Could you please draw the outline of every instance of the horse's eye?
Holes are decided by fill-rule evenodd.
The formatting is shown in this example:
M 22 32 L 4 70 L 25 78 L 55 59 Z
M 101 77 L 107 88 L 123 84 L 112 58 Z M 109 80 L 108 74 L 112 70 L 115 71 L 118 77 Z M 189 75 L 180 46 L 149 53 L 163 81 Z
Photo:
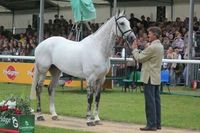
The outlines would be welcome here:
M 121 24 L 122 26 L 126 24 L 124 22 L 120 22 L 120 26 Z

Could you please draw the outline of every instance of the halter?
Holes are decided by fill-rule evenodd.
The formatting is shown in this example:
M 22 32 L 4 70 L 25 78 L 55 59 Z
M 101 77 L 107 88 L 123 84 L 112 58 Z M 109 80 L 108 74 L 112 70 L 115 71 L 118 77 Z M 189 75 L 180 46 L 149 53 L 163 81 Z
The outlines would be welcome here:
M 118 20 L 124 17 L 126 18 L 126 16 L 121 16 L 117 18 L 115 16 L 116 28 L 116 34 L 118 37 L 117 28 L 118 28 L 122 35 L 122 38 L 126 38 L 126 36 L 123 36 L 127 33 L 130 32 L 127 37 L 131 34 L 132 30 L 133 29 L 128 30 L 124 32 L 123 32 L 117 22 Z M 130 43 L 126 40 L 128 39 L 124 39 L 125 41 L 125 43 L 130 50 L 131 48 L 130 47 Z
M 122 35 L 122 37 L 127 37 L 123 35 L 127 34 L 125 33 L 131 32 L 127 35 L 129 36 L 131 34 L 132 30 L 133 29 L 128 30 L 124 32 L 122 31 L 118 23 L 117 22 L 118 20 L 125 17 L 126 18 L 125 16 L 121 16 L 117 18 L 115 16 L 116 28 L 116 35 L 118 36 L 117 32 L 117 28 L 118 28 Z

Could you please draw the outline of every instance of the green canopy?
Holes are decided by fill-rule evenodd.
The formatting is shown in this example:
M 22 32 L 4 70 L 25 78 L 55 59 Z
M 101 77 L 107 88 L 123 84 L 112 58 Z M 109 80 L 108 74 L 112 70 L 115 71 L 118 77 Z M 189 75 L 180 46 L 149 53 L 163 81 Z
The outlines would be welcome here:
M 96 18 L 96 11 L 93 4 L 92 0 L 70 0 L 71 5 L 75 22 L 85 21 L 89 21 Z

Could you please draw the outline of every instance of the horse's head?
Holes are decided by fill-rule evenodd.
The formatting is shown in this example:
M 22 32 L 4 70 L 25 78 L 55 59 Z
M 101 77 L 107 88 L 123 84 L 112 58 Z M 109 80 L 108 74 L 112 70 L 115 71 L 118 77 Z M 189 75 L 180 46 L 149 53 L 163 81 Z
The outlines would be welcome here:
M 116 14 L 115 18 L 116 26 L 116 35 L 121 37 L 130 43 L 133 42 L 134 39 L 136 39 L 136 37 L 130 26 L 130 23 L 127 19 L 125 15 L 125 12 L 124 11 L 120 12 L 120 11 Z

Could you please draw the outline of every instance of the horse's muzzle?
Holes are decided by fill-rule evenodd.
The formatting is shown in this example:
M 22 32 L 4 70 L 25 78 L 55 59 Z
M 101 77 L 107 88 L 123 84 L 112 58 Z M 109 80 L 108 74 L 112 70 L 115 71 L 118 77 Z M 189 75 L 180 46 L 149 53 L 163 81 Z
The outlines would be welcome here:
M 129 35 L 128 35 L 126 39 L 129 43 L 130 44 L 134 43 L 133 42 L 136 38 L 135 34 L 132 32 L 131 31 Z

